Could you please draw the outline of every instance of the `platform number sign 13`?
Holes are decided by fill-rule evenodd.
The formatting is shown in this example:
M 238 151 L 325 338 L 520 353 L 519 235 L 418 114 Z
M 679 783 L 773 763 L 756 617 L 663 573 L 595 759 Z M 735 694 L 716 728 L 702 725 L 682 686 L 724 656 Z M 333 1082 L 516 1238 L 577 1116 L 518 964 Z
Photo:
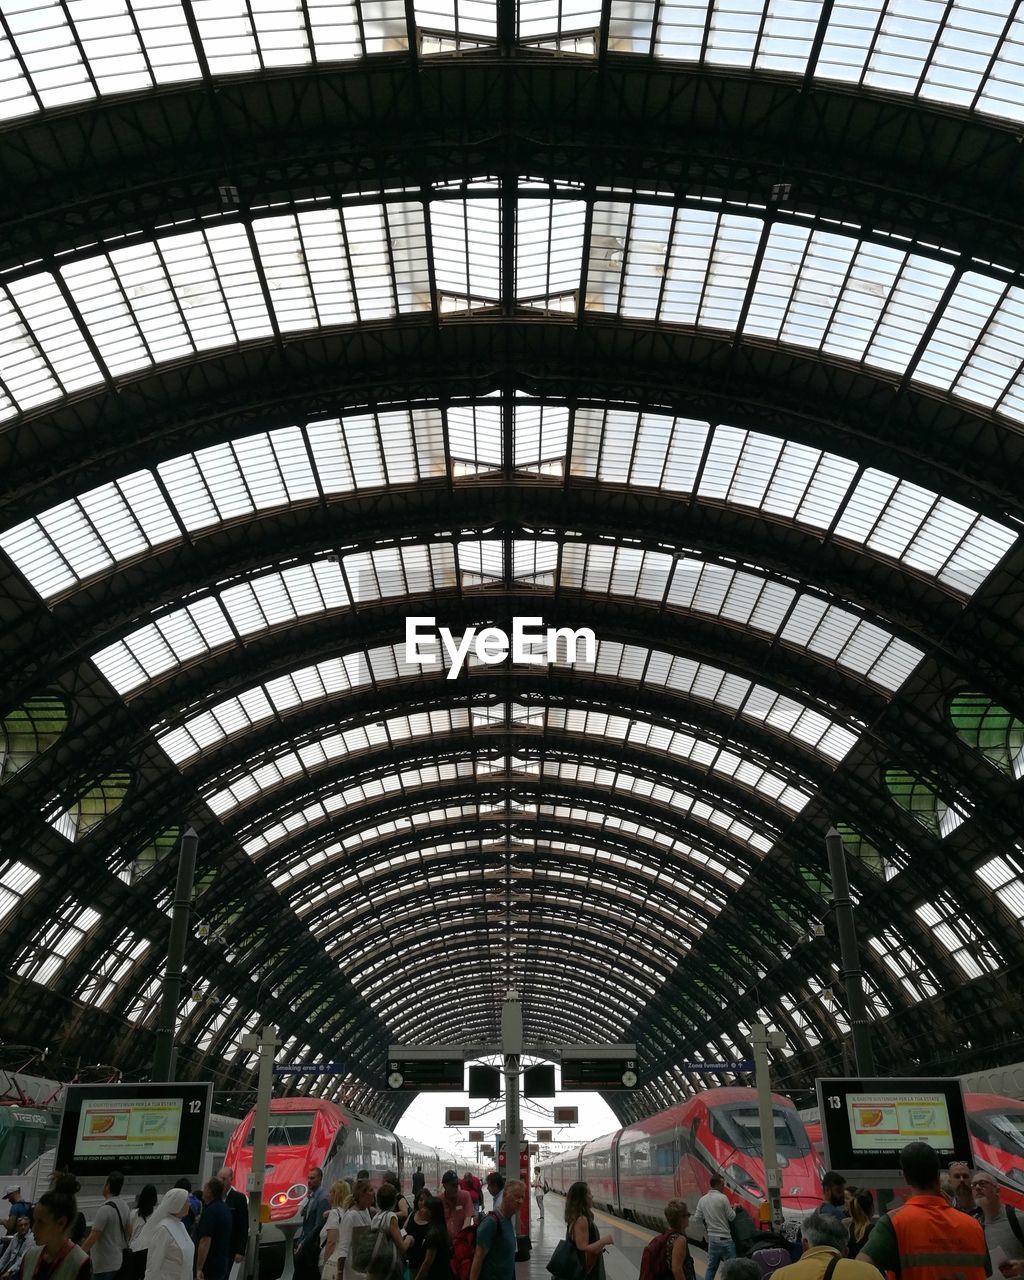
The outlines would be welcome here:
M 840 1097 L 834 1094 L 829 1094 L 826 1100 L 828 1107 L 832 1110 L 842 1110 L 842 1101 Z

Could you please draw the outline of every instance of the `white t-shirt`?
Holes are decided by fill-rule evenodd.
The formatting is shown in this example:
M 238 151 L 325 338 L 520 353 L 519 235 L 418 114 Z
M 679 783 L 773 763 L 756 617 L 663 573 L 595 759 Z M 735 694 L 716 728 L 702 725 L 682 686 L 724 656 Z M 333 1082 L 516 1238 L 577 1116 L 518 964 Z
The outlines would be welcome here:
M 111 1197 L 98 1209 L 92 1225 L 99 1235 L 92 1248 L 91 1257 L 94 1273 L 117 1272 L 121 1267 L 123 1251 L 128 1245 L 130 1237 L 130 1208 L 121 1197 Z
M 334 1252 L 335 1260 L 347 1258 L 351 1248 L 353 1231 L 356 1227 L 365 1225 L 369 1226 L 371 1222 L 371 1217 L 369 1209 L 358 1210 L 351 1207 L 342 1214 L 338 1243 Z M 365 1273 L 350 1271 L 346 1265 L 345 1272 L 346 1280 L 361 1280 Z

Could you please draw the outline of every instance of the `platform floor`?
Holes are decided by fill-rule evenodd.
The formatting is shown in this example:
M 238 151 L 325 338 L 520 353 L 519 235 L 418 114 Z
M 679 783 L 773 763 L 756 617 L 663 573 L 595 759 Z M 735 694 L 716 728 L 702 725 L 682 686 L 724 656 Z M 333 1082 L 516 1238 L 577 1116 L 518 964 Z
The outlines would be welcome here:
M 644 1227 L 595 1210 L 595 1219 L 602 1234 L 612 1234 L 615 1243 L 604 1253 L 607 1280 L 637 1280 L 643 1247 L 656 1233 Z M 517 1264 L 517 1280 L 552 1280 L 545 1267 L 558 1243 L 564 1236 L 564 1197 L 551 1191 L 544 1199 L 544 1219 L 539 1221 L 536 1200 L 531 1203 L 531 1230 L 532 1248 L 530 1261 Z M 704 1251 L 691 1245 L 697 1276 L 702 1278 L 706 1265 L 706 1255 Z

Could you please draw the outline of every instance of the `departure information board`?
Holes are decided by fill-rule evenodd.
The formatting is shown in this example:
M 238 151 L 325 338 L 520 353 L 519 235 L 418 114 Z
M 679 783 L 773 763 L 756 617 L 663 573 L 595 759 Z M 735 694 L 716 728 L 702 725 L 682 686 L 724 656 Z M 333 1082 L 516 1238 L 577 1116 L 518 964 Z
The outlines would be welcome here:
M 212 1084 L 161 1083 L 157 1084 L 73 1085 L 67 1088 L 57 1147 L 56 1168 L 68 1167 L 82 1177 L 104 1176 L 114 1168 L 128 1174 L 198 1174 L 202 1172 L 212 1095 Z
M 816 1081 L 827 1167 L 852 1177 L 870 1174 L 899 1180 L 899 1153 L 909 1142 L 922 1140 L 935 1149 L 944 1164 L 955 1159 L 971 1160 L 971 1149 L 960 1082 L 958 1078 L 880 1079 L 824 1079 Z

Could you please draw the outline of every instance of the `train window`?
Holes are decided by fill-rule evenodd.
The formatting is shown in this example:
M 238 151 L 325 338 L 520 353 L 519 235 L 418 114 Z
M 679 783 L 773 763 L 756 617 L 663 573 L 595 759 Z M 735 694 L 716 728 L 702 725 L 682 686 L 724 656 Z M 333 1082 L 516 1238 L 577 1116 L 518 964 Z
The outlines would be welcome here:
M 975 1114 L 968 1119 L 971 1133 L 981 1141 L 1017 1156 L 1024 1154 L 1024 1110 L 1012 1112 L 1004 1111 L 991 1111 Z
M 761 1150 L 760 1126 L 757 1107 L 741 1104 L 734 1106 L 718 1106 L 711 1109 L 711 1129 L 714 1136 L 733 1145 L 736 1150 L 759 1154 Z M 810 1144 L 798 1116 L 776 1106 L 773 1111 L 776 1146 L 778 1154 L 786 1157 L 803 1156 L 810 1153 Z
M 659 1174 L 669 1174 L 673 1173 L 677 1163 L 676 1151 L 674 1142 L 668 1141 L 657 1146 L 655 1150 L 655 1172 Z
M 309 1143 L 316 1113 L 294 1112 L 296 1113 L 280 1113 L 272 1116 L 268 1134 L 268 1146 L 272 1147 L 303 1146 Z M 254 1128 L 250 1127 L 247 1142 L 248 1147 L 254 1145 L 255 1137 Z

